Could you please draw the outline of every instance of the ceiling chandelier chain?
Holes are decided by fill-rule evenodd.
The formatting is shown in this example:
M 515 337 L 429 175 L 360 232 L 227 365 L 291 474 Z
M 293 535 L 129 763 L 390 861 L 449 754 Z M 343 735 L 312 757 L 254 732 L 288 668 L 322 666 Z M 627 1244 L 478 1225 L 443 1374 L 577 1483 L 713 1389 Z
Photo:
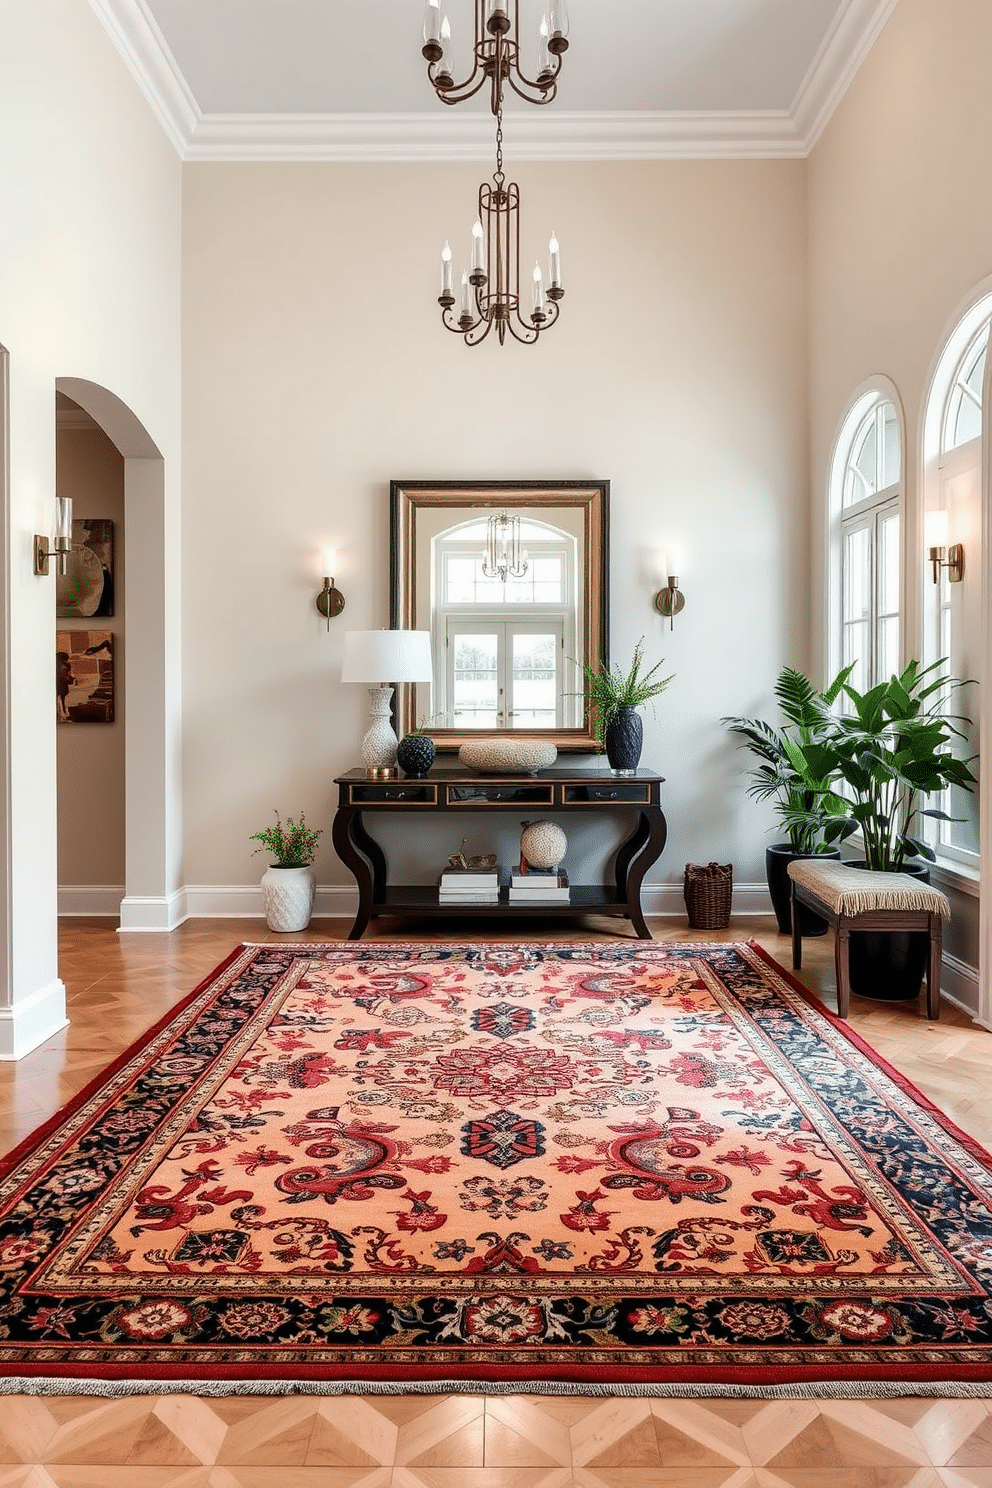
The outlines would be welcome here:
M 504 510 L 498 514 L 493 513 L 488 517 L 487 524 L 486 546 L 483 552 L 481 568 L 484 577 L 497 579 L 504 584 L 508 577 L 520 578 L 526 575 L 529 565 L 527 550 L 521 546 L 520 517 L 515 514 L 511 516 Z
M 478 214 L 472 229 L 471 269 L 462 272 L 459 311 L 454 315 L 455 298 L 452 287 L 452 252 L 447 241 L 441 254 L 441 293 L 438 298 L 444 327 L 462 336 L 467 345 L 479 345 L 494 327 L 500 344 L 504 344 L 507 331 L 519 342 L 532 345 L 557 319 L 564 292 L 561 283 L 560 246 L 553 231 L 549 243 L 549 283 L 545 289 L 541 267 L 536 262 L 532 277 L 532 298 L 529 316 L 521 308 L 519 226 L 520 191 L 515 182 L 504 182 L 502 104 L 496 111 L 496 167 L 491 183 L 481 184 L 478 197 Z
M 422 54 L 428 64 L 428 78 L 442 102 L 451 106 L 469 99 L 489 83 L 491 113 L 496 114 L 502 104 L 504 83 L 526 102 L 542 105 L 554 100 L 564 52 L 568 49 L 567 0 L 550 0 L 540 23 L 537 44 L 537 75 L 530 79 L 520 65 L 519 0 L 512 0 L 512 20 L 509 0 L 473 0 L 474 20 L 473 70 L 463 82 L 455 84 L 451 56 L 451 29 L 447 14 L 441 15 L 440 0 L 426 0 Z

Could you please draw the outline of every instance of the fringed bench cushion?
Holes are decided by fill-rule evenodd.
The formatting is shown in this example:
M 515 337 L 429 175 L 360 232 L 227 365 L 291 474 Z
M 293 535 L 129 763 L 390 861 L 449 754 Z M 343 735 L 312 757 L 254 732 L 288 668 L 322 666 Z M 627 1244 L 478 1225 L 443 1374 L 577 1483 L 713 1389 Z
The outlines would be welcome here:
M 950 917 L 950 905 L 945 895 L 911 875 L 863 870 L 846 866 L 829 860 L 819 864 L 814 860 L 804 859 L 788 863 L 788 875 L 829 908 L 834 916 L 851 917 L 881 911 L 905 911 L 939 915 L 946 920 Z

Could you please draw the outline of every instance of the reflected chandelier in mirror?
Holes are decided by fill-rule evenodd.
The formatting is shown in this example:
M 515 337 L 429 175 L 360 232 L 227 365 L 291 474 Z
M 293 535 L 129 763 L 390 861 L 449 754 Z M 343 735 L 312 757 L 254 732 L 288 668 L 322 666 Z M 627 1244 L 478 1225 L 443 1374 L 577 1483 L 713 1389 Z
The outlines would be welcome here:
M 391 481 L 391 627 L 431 631 L 435 674 L 431 683 L 397 688 L 397 733 L 409 732 L 422 720 L 440 749 L 454 749 L 478 736 L 506 733 L 553 742 L 559 750 L 597 750 L 596 726 L 585 699 L 582 666 L 608 662 L 608 481 L 433 482 Z

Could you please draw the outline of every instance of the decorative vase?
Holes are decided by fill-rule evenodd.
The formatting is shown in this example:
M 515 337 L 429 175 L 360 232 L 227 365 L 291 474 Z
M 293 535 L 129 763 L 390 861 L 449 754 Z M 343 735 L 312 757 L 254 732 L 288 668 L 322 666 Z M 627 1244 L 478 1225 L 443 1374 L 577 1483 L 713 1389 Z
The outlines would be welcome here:
M 557 870 L 567 851 L 567 838 L 563 830 L 556 824 L 547 819 L 531 822 L 522 822 L 524 828 L 520 840 L 520 854 L 530 867 L 547 872 Z
M 643 738 L 643 722 L 635 706 L 623 705 L 610 718 L 604 730 L 604 740 L 607 757 L 613 774 L 630 775 L 636 772 L 641 753 Z
M 315 875 L 309 867 L 280 867 L 272 865 L 268 867 L 261 880 L 262 899 L 269 929 L 278 932 L 296 932 L 306 928 L 311 917 L 315 893 Z
M 426 735 L 418 734 L 408 734 L 401 739 L 397 747 L 397 763 L 407 776 L 418 778 L 425 776 L 431 767 L 436 757 L 436 747 L 433 739 Z
M 910 1001 L 919 996 L 929 957 L 929 935 L 924 931 L 851 931 L 849 943 L 849 974 L 851 991 L 869 999 L 885 1001 Z M 913 876 L 929 884 L 930 876 L 927 864 L 908 862 L 895 871 Z M 867 869 L 867 864 L 859 860 L 845 860 L 845 866 Z

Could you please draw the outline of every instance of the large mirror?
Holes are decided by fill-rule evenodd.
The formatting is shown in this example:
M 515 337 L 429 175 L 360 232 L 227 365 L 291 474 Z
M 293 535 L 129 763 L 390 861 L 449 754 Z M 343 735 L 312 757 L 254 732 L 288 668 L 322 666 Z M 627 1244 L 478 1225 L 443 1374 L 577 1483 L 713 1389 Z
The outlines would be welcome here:
M 589 751 L 598 747 L 595 725 L 585 701 L 582 664 L 596 668 L 608 659 L 608 481 L 446 482 L 392 482 L 391 487 L 391 626 L 431 631 L 433 659 L 433 681 L 397 687 L 396 726 L 400 736 L 422 722 L 441 749 L 452 749 L 481 734 L 507 733 L 551 741 L 561 750 Z

